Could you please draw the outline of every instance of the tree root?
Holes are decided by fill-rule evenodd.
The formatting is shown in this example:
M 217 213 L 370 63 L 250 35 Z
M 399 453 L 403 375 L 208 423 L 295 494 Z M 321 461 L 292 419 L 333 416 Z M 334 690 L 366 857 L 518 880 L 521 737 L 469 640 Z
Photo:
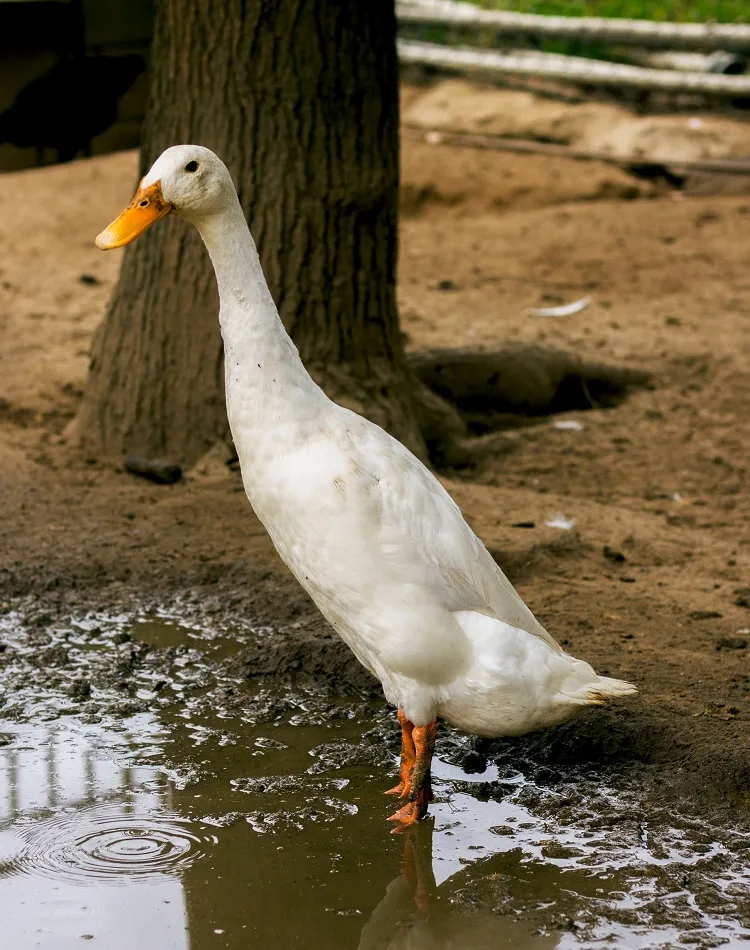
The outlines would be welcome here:
M 649 385 L 650 376 L 646 371 L 589 360 L 571 352 L 534 343 L 509 343 L 496 350 L 431 350 L 409 354 L 406 361 L 377 358 L 361 363 L 308 363 L 309 372 L 334 401 L 369 418 L 397 438 L 426 463 L 443 470 L 479 467 L 485 459 L 511 452 L 517 442 L 508 430 L 528 423 L 529 417 L 576 409 L 582 410 L 618 404 L 633 388 Z M 65 434 L 74 441 L 77 420 Z M 216 439 L 229 439 L 221 426 L 216 431 Z

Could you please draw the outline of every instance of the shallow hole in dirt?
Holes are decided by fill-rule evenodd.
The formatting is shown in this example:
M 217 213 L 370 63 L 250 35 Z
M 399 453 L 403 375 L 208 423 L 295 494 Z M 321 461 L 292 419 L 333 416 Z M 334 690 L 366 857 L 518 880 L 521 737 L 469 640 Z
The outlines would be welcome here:
M 409 354 L 410 365 L 422 382 L 439 395 L 456 405 L 473 435 L 482 435 L 499 430 L 537 424 L 554 414 L 614 407 L 623 402 L 633 390 L 651 385 L 651 375 L 644 370 L 596 361 L 559 348 L 532 343 L 513 342 L 492 350 L 426 350 Z
M 350 948 L 482 948 L 736 946 L 750 937 L 750 835 L 740 829 L 718 826 L 658 803 L 623 773 L 548 769 L 549 782 L 480 756 L 464 737 L 444 729 L 435 766 L 434 816 L 409 834 L 393 836 L 384 820 L 394 803 L 382 796 L 396 765 L 394 718 L 379 701 L 337 699 L 320 691 L 248 685 L 218 661 L 230 645 L 274 634 L 249 627 L 228 631 L 194 623 L 184 628 L 174 616 L 90 616 L 58 629 L 26 630 L 21 617 L 10 614 L 0 624 L 5 649 L 0 710 L 0 907 L 6 944 L 16 950 L 80 947 L 83 939 L 111 949 L 173 950 L 256 946 Z M 85 679 L 90 689 L 74 693 L 70 682 Z

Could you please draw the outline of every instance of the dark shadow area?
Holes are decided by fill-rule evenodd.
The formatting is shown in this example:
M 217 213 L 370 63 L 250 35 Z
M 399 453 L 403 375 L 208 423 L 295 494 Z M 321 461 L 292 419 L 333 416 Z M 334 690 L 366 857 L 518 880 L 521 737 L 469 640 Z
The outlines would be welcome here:
M 53 151 L 52 161 L 69 162 L 79 154 L 91 156 L 91 140 L 111 127 L 116 122 L 118 101 L 147 67 L 143 56 L 133 54 L 122 56 L 83 56 L 62 60 L 22 88 L 9 108 L 0 114 L 0 143 L 8 143 L 20 148 L 34 147 L 37 152 L 37 165 L 45 165 L 48 149 Z
M 499 429 L 528 424 L 528 419 L 568 411 L 618 406 L 634 389 L 649 386 L 651 375 L 644 370 L 596 361 L 565 350 L 533 343 L 509 343 L 496 350 L 433 350 L 410 354 L 409 362 L 416 375 L 435 393 L 457 406 L 473 435 L 482 435 Z

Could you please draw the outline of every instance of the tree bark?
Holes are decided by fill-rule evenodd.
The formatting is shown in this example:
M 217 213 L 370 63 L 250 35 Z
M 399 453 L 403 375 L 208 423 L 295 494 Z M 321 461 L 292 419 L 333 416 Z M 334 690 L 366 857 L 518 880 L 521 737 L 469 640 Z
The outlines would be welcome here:
M 157 0 L 149 105 L 141 148 L 141 176 L 168 145 L 195 142 L 217 151 L 231 171 L 279 311 L 310 370 L 333 398 L 363 411 L 424 456 L 426 446 L 419 426 L 427 420 L 428 438 L 436 438 L 446 417 L 456 430 L 461 424 L 422 389 L 405 364 L 396 303 L 397 213 L 399 135 L 394 0 Z M 77 423 L 78 435 L 93 452 L 109 455 L 133 451 L 190 465 L 227 432 L 217 294 L 210 262 L 196 232 L 181 219 L 167 218 L 126 249 L 120 279 L 94 346 L 88 384 Z

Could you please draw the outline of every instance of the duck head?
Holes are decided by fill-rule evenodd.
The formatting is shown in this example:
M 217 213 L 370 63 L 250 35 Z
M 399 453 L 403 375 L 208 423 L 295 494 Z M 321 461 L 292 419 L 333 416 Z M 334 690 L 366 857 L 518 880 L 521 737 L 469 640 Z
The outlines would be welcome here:
M 171 147 L 164 151 L 141 181 L 132 201 L 113 222 L 96 237 L 96 245 L 103 250 L 125 246 L 134 240 L 156 221 L 173 212 L 181 215 L 193 222 L 222 210 L 232 198 L 234 190 L 230 175 L 224 163 L 209 149 L 196 145 L 180 145 Z

